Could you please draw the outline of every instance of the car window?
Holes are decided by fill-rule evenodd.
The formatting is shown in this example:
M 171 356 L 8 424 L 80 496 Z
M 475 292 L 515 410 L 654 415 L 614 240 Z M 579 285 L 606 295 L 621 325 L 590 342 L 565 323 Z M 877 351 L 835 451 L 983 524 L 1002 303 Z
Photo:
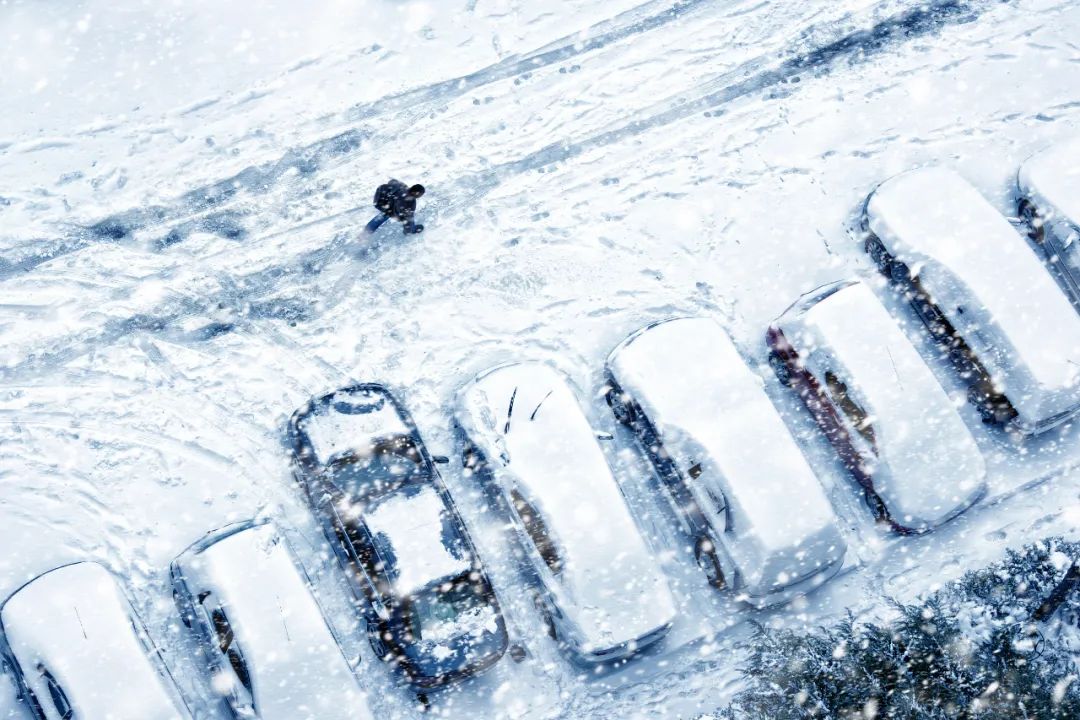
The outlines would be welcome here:
M 224 610 L 219 607 L 214 607 L 210 613 L 211 621 L 219 649 L 226 658 L 240 682 L 248 692 L 252 692 L 251 679 L 239 647 L 235 641 L 234 632 Z
M 409 623 L 412 634 L 416 640 L 443 641 L 460 633 L 463 628 L 471 624 L 463 620 L 468 616 L 480 614 L 481 609 L 489 604 L 485 593 L 486 585 L 477 581 L 467 573 L 458 577 L 436 584 L 426 591 L 411 596 L 407 602 Z
M 45 682 L 52 702 L 55 709 L 61 720 L 69 720 L 74 717 L 74 711 L 63 690 L 56 681 L 52 674 L 43 666 L 39 664 L 38 669 L 42 676 Z
M 833 399 L 836 405 L 846 416 L 862 437 L 876 450 L 876 440 L 873 425 L 869 421 L 869 416 L 865 411 L 851 396 L 846 385 L 831 371 L 826 371 L 825 378 L 829 394 Z
M 559 556 L 557 548 L 539 512 L 529 503 L 525 499 L 516 488 L 511 491 L 512 501 L 530 539 L 553 574 L 557 575 L 561 572 L 563 563 Z
M 408 435 L 395 435 L 374 440 L 368 448 L 338 454 L 331 462 L 328 469 L 329 476 L 335 486 L 350 497 L 358 498 L 387 492 L 409 481 L 428 475 L 427 466 L 422 453 L 414 438 Z

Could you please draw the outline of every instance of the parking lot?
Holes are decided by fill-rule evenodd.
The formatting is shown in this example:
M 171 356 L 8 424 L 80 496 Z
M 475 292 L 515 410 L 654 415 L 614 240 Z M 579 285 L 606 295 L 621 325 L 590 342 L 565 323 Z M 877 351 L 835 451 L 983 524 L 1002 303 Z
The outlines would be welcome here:
M 925 18 L 899 2 L 851 2 L 829 10 L 787 9 L 747 2 L 685 3 L 669 18 L 652 2 L 595 29 L 598 44 L 550 33 L 467 81 L 418 88 L 396 101 L 290 112 L 306 86 L 350 66 L 358 77 L 378 69 L 373 56 L 342 51 L 287 74 L 243 107 L 243 124 L 228 99 L 159 120 L 119 123 L 53 147 L 0 143 L 10 185 L 0 192 L 0 317 L 6 342 L 0 352 L 0 597 L 46 569 L 79 559 L 98 559 L 123 578 L 187 696 L 210 718 L 209 694 L 168 590 L 168 563 L 212 528 L 256 516 L 274 518 L 298 549 L 381 717 L 416 717 L 421 709 L 367 647 L 333 558 L 291 477 L 283 430 L 290 414 L 311 396 L 356 381 L 381 381 L 399 392 L 433 453 L 461 457 L 449 425 L 453 394 L 474 373 L 512 358 L 548 361 L 573 380 L 596 428 L 611 432 L 622 485 L 674 588 L 681 616 L 663 647 L 621 668 L 593 676 L 570 665 L 545 635 L 511 551 L 507 526 L 456 461 L 441 468 L 504 602 L 511 637 L 528 649 L 521 664 L 505 658 L 487 675 L 432 696 L 432 712 L 448 717 L 693 717 L 721 707 L 738 681 L 739 650 L 751 621 L 811 627 L 844 614 L 884 613 L 886 596 L 911 597 L 1031 539 L 1076 530 L 1080 454 L 1074 425 L 1023 442 L 982 424 L 970 406 L 961 410 L 990 466 L 988 496 L 950 525 L 920 538 L 898 538 L 879 529 L 798 399 L 773 380 L 765 360 L 764 330 L 800 293 L 845 276 L 869 277 L 877 294 L 918 339 L 914 314 L 873 273 L 852 226 L 867 194 L 881 179 L 933 161 L 955 168 L 1007 215 L 1016 168 L 1035 150 L 1080 131 L 1080 8 L 1070 2 L 946 3 Z M 824 588 L 783 608 L 753 612 L 707 586 L 628 433 L 615 425 L 602 397 L 604 357 L 628 334 L 650 321 L 689 313 L 715 317 L 760 371 L 840 515 L 850 552 L 844 570 Z M 403 237 L 388 225 L 373 242 L 359 237 L 375 183 L 404 173 L 428 186 L 424 235 Z M 924 337 L 918 346 L 943 384 L 962 398 L 960 384 Z M 6 692 L 0 717 L 25 717 Z

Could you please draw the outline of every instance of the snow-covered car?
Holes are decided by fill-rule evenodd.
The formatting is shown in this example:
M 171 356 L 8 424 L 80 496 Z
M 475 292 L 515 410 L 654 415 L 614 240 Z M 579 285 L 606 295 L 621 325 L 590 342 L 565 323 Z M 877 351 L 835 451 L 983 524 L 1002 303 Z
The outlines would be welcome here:
M 652 324 L 632 334 L 612 352 L 607 361 L 609 389 L 606 396 L 617 420 L 632 429 L 657 470 L 672 506 L 694 544 L 695 556 L 714 587 L 732 586 L 748 603 L 760 607 L 780 603 L 819 586 L 840 569 L 847 551 L 836 517 L 815 474 L 764 390 L 764 380 L 749 368 L 724 330 L 709 318 L 679 318 Z
M 1037 434 L 1059 425 L 1080 410 L 1080 317 L 1042 262 L 1009 222 L 959 174 L 943 167 L 931 166 L 905 172 L 880 184 L 869 197 L 865 208 L 866 250 L 881 272 L 908 293 L 911 304 L 937 342 L 947 349 L 954 366 L 970 384 L 969 396 L 987 422 L 1007 423 L 1024 434 Z
M 1069 140 L 1053 145 L 1030 157 L 1021 167 L 1017 177 L 1018 215 L 1026 222 L 1029 236 L 1044 253 L 1047 260 L 1059 275 L 1075 303 L 1080 303 L 1080 248 L 1077 242 L 1080 238 L 1080 135 Z
M 878 518 L 902 533 L 925 532 L 960 514 L 985 492 L 985 462 L 972 436 L 943 387 L 873 292 L 862 282 L 847 280 L 826 285 L 802 296 L 767 331 L 770 359 L 779 380 L 794 387 L 865 493 Z
M 413 421 L 388 390 L 377 384 L 358 384 L 312 400 L 292 416 L 289 433 L 298 480 L 305 489 L 312 508 L 358 595 L 364 600 L 369 638 L 378 657 L 397 665 L 411 682 L 424 689 L 460 680 L 487 669 L 503 655 L 509 642 L 500 606 L 464 523 L 443 483 Z
M 596 436 L 575 395 L 562 375 L 542 363 L 518 363 L 496 367 L 481 374 L 459 391 L 456 419 L 465 437 L 465 466 L 496 487 L 518 535 L 531 571 L 538 581 L 538 605 L 553 637 L 557 637 L 579 662 L 592 663 L 624 659 L 664 638 L 675 617 L 675 605 L 660 566 L 646 544 Z
M 0 608 L 0 623 L 6 643 L 5 652 L 9 665 L 14 669 L 20 695 L 39 720 L 97 719 L 126 720 L 169 720 L 192 717 L 143 625 L 111 573 L 97 562 L 85 561 L 56 568 L 35 578 L 11 595 Z
M 222 695 L 232 717 L 268 720 L 365 720 L 373 717 L 364 694 L 312 592 L 309 579 L 272 523 L 245 522 L 214 531 L 179 555 L 170 566 L 174 596 L 184 624 L 198 633 L 207 657 L 215 691 Z

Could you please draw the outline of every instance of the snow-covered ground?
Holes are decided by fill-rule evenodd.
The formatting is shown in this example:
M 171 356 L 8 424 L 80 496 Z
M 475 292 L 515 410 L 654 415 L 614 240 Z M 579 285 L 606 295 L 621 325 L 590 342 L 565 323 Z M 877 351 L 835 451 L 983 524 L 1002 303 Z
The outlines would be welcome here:
M 989 496 L 948 526 L 918 539 L 881 533 L 796 397 L 769 382 L 847 527 L 849 565 L 822 590 L 785 608 L 753 613 L 706 588 L 628 436 L 616 429 L 599 394 L 604 357 L 622 338 L 648 321 L 679 314 L 709 313 L 729 330 L 746 356 L 764 364 L 764 327 L 803 291 L 851 274 L 873 275 L 849 228 L 867 193 L 882 179 L 926 161 L 949 164 L 1007 213 L 1015 170 L 1030 153 L 1080 130 L 1080 4 L 1053 0 L 772 2 L 756 0 L 525 3 L 512 0 L 280 4 L 255 11 L 239 0 L 123 10 L 99 0 L 63 5 L 0 3 L 0 60 L 11 69 L 0 83 L 0 520 L 0 598 L 40 572 L 76 559 L 96 558 L 121 575 L 189 697 L 217 718 L 167 587 L 169 561 L 208 530 L 258 515 L 276 519 L 316 581 L 380 717 L 415 717 L 419 709 L 371 653 L 348 605 L 348 591 L 290 476 L 282 438 L 285 420 L 307 397 L 354 380 L 381 380 L 399 391 L 434 453 L 457 454 L 449 425 L 453 394 L 474 372 L 510 358 L 549 360 L 589 395 L 594 425 L 617 433 L 626 491 L 664 557 L 683 616 L 663 648 L 618 671 L 591 678 L 567 663 L 546 636 L 507 551 L 511 535 L 455 463 L 442 467 L 507 608 L 509 630 L 530 654 L 431 699 L 445 717 L 690 717 L 722 706 L 734 685 L 747 620 L 814 626 L 845 612 L 881 612 L 885 596 L 911 597 L 1038 536 L 1075 533 L 1080 521 L 1080 444 L 1073 424 L 1023 444 L 982 426 L 971 407 L 962 411 L 988 460 Z M 425 183 L 424 235 L 403 237 L 388 224 L 373 242 L 360 237 L 374 187 L 388 176 Z M 878 294 L 917 336 L 914 316 L 875 279 Z M 25 717 L 5 691 L 0 717 Z M 932 367 L 952 391 L 961 392 L 945 364 Z

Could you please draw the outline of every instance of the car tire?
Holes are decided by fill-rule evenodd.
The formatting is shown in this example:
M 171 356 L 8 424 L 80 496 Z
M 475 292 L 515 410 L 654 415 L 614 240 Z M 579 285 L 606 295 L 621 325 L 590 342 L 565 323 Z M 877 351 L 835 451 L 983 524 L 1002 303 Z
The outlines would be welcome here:
M 1018 216 L 1027 225 L 1027 236 L 1038 245 L 1042 246 L 1045 241 L 1045 229 L 1043 221 L 1035 207 L 1031 202 L 1026 199 L 1022 199 L 1019 203 L 1018 208 Z
M 992 397 L 981 388 L 979 382 L 969 386 L 967 393 L 968 401 L 975 407 L 984 423 L 990 425 L 996 424 L 997 420 L 996 415 L 992 406 Z
M 380 661 L 384 661 L 390 651 L 384 642 L 377 624 L 369 622 L 367 624 L 367 631 L 369 642 L 375 655 Z
M 888 522 L 889 516 L 886 506 L 878 494 L 867 487 L 864 491 L 865 501 L 877 523 Z
M 695 560 L 704 573 L 710 585 L 718 590 L 726 587 L 726 581 L 713 543 L 707 536 L 701 536 L 696 540 L 694 548 Z
M 873 262 L 880 273 L 887 277 L 890 277 L 891 258 L 879 239 L 875 236 L 870 236 L 865 242 L 865 250 Z
M 190 630 L 193 626 L 193 618 L 186 602 L 182 600 L 178 592 L 174 589 L 172 593 L 174 601 L 174 605 L 177 607 L 180 618 L 184 626 Z
M 792 377 L 791 370 L 787 363 L 776 351 L 769 352 L 768 360 L 769 364 L 780 383 L 787 386 L 791 386 Z
M 905 286 L 911 282 L 911 274 L 907 265 L 899 260 L 891 260 L 889 268 L 889 278 L 898 285 Z
M 637 419 L 637 412 L 633 404 L 626 401 L 625 394 L 617 385 L 612 384 L 605 396 L 607 403 L 611 409 L 616 420 L 621 424 L 627 427 L 632 427 Z
M 538 593 L 533 593 L 533 600 L 534 606 L 539 614 L 544 625 L 548 637 L 557 641 L 557 633 L 555 625 L 549 609 Z

